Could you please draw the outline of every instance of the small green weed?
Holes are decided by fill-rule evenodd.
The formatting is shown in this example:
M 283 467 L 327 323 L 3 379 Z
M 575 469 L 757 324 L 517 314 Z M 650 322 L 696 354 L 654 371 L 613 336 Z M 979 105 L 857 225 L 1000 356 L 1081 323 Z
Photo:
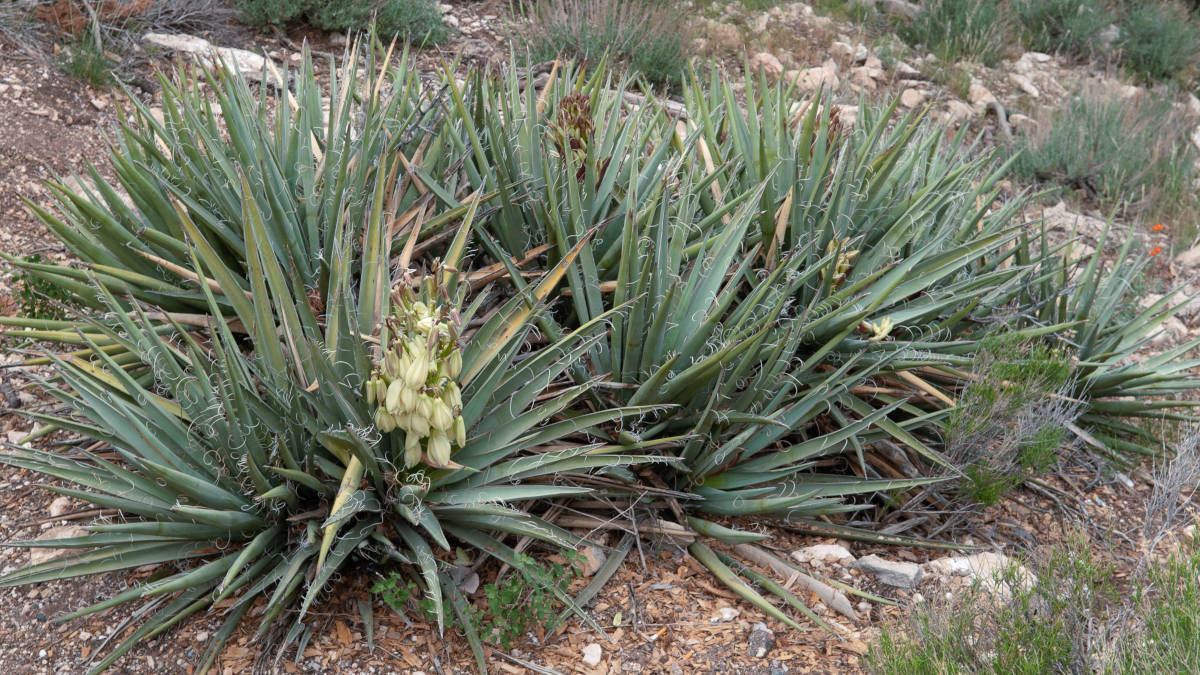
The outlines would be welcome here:
M 579 574 L 580 555 L 572 551 L 564 551 L 566 565 L 551 561 L 548 568 L 540 566 L 535 559 L 518 554 L 516 572 L 495 583 L 482 586 L 484 608 L 473 605 L 467 606 L 467 614 L 482 638 L 508 650 L 524 635 L 538 627 L 545 627 L 558 615 L 560 604 L 551 589 L 552 585 L 563 592 Z M 394 572 L 379 580 L 370 590 L 391 608 L 403 616 L 407 607 L 415 600 L 419 614 L 426 620 L 432 620 L 438 615 L 433 599 L 420 595 L 416 582 Z M 447 605 L 442 614 L 447 617 L 456 616 Z M 451 619 L 451 625 L 457 625 L 457 619 Z
M 875 38 L 872 43 L 872 51 L 887 68 L 894 68 L 897 63 L 909 56 L 910 47 L 892 33 L 883 33 Z
M 1115 583 L 1116 564 L 1090 550 L 1085 540 L 1076 534 L 1041 561 L 1027 562 L 1038 580 L 1030 586 L 1021 586 L 1015 570 L 1002 577 L 1016 592 L 1010 600 L 983 593 L 977 588 L 946 601 L 936 601 L 914 610 L 903 624 L 887 627 L 867 657 L 869 672 L 887 675 L 936 675 L 965 672 L 995 674 L 1009 673 L 1088 672 L 1141 675 L 1200 672 L 1200 549 L 1193 545 L 1151 569 L 1130 594 L 1120 592 Z
M 865 23 L 877 16 L 878 12 L 872 3 L 859 2 L 852 0 L 816 0 L 810 4 L 819 15 L 831 17 L 843 21 L 848 21 L 856 23 Z
M 1029 470 L 1035 475 L 1043 473 L 1053 466 L 1058 456 L 1058 451 L 1066 441 L 1066 428 L 1047 425 L 1037 430 L 1029 437 L 1020 443 L 1019 448 L 1018 460 L 1021 466 Z
M 870 672 L 891 675 L 928 675 L 966 672 L 1003 674 L 1016 673 L 1035 675 L 1051 672 L 1091 672 L 1087 641 L 1088 629 L 1118 598 L 1113 578 L 1114 564 L 1092 552 L 1083 538 L 1076 536 L 1041 561 L 1026 561 L 1026 569 L 1014 565 L 989 583 L 979 583 L 946 599 L 939 598 L 915 610 L 903 625 L 887 627 L 867 657 Z M 1027 576 L 1029 567 L 1035 572 L 1033 577 Z
M 20 315 L 28 318 L 45 319 L 61 319 L 65 314 L 64 308 L 71 304 L 70 299 L 64 290 L 25 270 L 17 269 L 12 276 L 17 283 L 16 299 Z M 26 262 L 35 264 L 46 262 L 39 253 L 21 257 Z
M 102 50 L 98 48 L 93 40 L 85 36 L 79 41 L 65 47 L 59 58 L 59 66 L 66 74 L 86 82 L 94 87 L 104 87 L 115 83 L 114 69 L 116 65 Z
M 969 70 L 956 63 L 940 61 L 930 64 L 927 68 L 930 80 L 936 84 L 944 86 L 952 93 L 960 99 L 969 100 L 969 96 L 972 79 Z
M 1174 556 L 1164 565 L 1152 569 L 1149 575 L 1150 583 L 1137 592 L 1137 602 L 1141 624 L 1125 642 L 1113 672 L 1154 674 L 1165 673 L 1200 673 L 1200 548 L 1193 544 L 1188 554 Z
M 780 5 L 782 0 L 739 0 L 739 4 L 746 9 L 753 11 L 766 11 L 773 7 Z
M 995 505 L 1011 489 L 1021 484 L 1023 480 L 1021 476 L 1011 473 L 998 471 L 981 463 L 968 466 L 964 472 L 966 479 L 961 492 L 970 502 L 986 506 Z
M 1008 417 L 1016 414 L 1024 407 L 1043 398 L 1066 384 L 1070 376 L 1071 369 L 1064 353 L 1047 343 L 1025 339 L 1015 333 L 999 332 L 985 338 L 981 343 L 973 380 L 963 394 L 961 403 L 951 414 L 946 426 L 949 433 L 959 435 L 972 435 L 982 432 L 994 422 L 989 417 Z

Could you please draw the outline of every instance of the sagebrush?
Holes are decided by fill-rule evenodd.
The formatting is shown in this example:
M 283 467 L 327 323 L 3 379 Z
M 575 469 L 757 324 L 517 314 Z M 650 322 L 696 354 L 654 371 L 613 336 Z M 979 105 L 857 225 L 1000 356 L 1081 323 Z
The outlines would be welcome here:
M 302 20 L 324 30 L 349 31 L 360 31 L 372 28 L 388 39 L 397 36 L 418 45 L 430 45 L 443 42 L 450 34 L 442 19 L 442 15 L 434 0 L 352 0 L 345 2 L 330 0 L 233 0 L 243 21 L 253 26 L 279 25 Z
M 1061 106 L 1042 118 L 1034 131 L 1017 139 L 1014 149 L 1017 159 L 1014 167 L 1017 174 L 1030 179 L 1057 183 L 1099 204 L 1108 212 L 1121 207 L 1136 215 L 1169 220 L 1189 212 L 1196 203 L 1192 183 L 1196 175 L 1195 163 L 1198 152 L 1188 137 L 1193 123 L 1167 101 L 1140 96 L 1131 97 L 1101 88 L 1091 88 L 1074 94 Z
M 922 5 L 921 12 L 908 24 L 903 27 L 902 33 L 910 43 L 922 45 L 937 56 L 939 60 L 949 62 L 964 60 L 976 61 L 989 66 L 996 65 L 1009 49 L 1009 36 L 1012 26 L 1012 17 L 1007 7 L 997 0 L 930 0 Z
M 678 82 L 685 72 L 687 64 L 686 39 L 686 15 L 681 8 L 656 0 L 527 0 L 519 5 L 513 28 L 514 36 L 533 62 L 549 61 L 561 56 L 597 63 L 606 58 L 626 65 L 654 84 L 667 84 Z

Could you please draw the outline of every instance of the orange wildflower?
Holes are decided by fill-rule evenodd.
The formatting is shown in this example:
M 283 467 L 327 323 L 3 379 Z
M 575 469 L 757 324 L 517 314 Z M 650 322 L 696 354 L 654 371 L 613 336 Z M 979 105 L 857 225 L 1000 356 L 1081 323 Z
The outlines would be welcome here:
M 1166 230 L 1166 226 L 1160 223 L 1159 223 L 1152 226 L 1152 230 L 1155 232 L 1161 232 Z
M 1156 256 L 1160 254 L 1163 250 L 1163 246 L 1156 246 L 1150 250 L 1149 253 L 1150 256 Z

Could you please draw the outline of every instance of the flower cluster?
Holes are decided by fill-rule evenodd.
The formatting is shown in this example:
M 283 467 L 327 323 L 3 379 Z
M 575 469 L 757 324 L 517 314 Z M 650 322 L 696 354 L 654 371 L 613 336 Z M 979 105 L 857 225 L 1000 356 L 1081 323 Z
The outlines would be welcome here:
M 461 413 L 462 405 L 461 392 L 456 380 L 462 368 L 462 354 L 457 344 L 457 329 L 444 307 L 421 301 L 409 287 L 395 294 L 395 314 L 388 319 L 387 335 L 391 337 L 365 386 L 368 405 L 377 406 L 374 413 L 374 423 L 384 434 L 399 428 L 405 432 L 404 462 L 407 468 L 423 460 L 430 466 L 445 467 L 450 465 L 452 444 L 461 447 L 465 444 L 465 425 Z
M 561 157 L 565 160 L 569 154 L 573 157 L 572 164 L 576 165 L 576 179 L 581 182 L 586 175 L 586 161 L 589 143 L 593 136 L 595 129 L 592 114 L 593 103 L 591 97 L 584 94 L 577 93 L 564 96 L 559 103 L 558 118 L 549 125 L 549 134 Z M 607 159 L 597 165 L 598 173 L 602 173 L 607 164 Z
M 844 280 L 846 275 L 850 270 L 854 261 L 859 254 L 859 250 L 842 251 L 843 247 L 849 243 L 849 239 L 840 241 L 835 237 L 829 241 L 827 248 L 827 254 L 831 255 L 836 253 L 837 257 L 834 267 L 832 283 L 833 288 L 838 288 Z M 821 273 L 822 280 L 826 278 L 828 272 L 828 268 L 822 268 Z
M 894 327 L 893 319 L 885 317 L 877 323 L 867 322 L 866 327 L 871 333 L 870 342 L 879 342 L 887 338 Z

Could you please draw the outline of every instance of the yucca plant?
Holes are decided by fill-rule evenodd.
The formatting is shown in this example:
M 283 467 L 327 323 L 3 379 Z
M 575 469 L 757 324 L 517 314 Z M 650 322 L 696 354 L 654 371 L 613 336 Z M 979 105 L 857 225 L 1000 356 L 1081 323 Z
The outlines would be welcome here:
M 253 298 L 230 299 L 249 335 L 234 335 L 215 299 L 209 307 L 220 328 L 206 337 L 175 323 L 167 334 L 141 308 L 127 316 L 116 298 L 103 291 L 113 318 L 90 325 L 135 358 L 121 365 L 92 341 L 94 360 L 53 357 L 66 386 L 49 388 L 75 414 L 43 418 L 111 447 L 112 453 L 69 456 L 31 450 L 6 454 L 0 461 L 56 477 L 74 486 L 51 489 L 121 512 L 114 521 L 92 523 L 89 536 L 68 540 L 26 542 L 20 545 L 83 548 L 87 552 L 26 568 L 2 579 L 0 585 L 14 585 L 199 557 L 198 565 L 67 615 L 68 620 L 130 601 L 179 594 L 95 667 L 102 670 L 140 640 L 168 628 L 186 615 L 231 597 L 237 601 L 203 662 L 206 668 L 247 610 L 261 597 L 268 600 L 258 634 L 266 634 L 287 609 L 300 608 L 280 647 L 303 635 L 305 612 L 345 561 L 358 554 L 403 563 L 432 598 L 457 592 L 446 584 L 433 549 L 449 549 L 451 537 L 476 545 L 510 564 L 516 553 L 487 533 L 514 532 L 563 546 L 577 546 L 578 537 L 509 505 L 515 501 L 586 494 L 590 488 L 563 484 L 563 474 L 595 467 L 656 462 L 657 458 L 585 440 L 583 430 L 649 409 L 609 409 L 558 421 L 550 421 L 588 388 L 557 384 L 558 376 L 588 343 L 590 328 L 530 353 L 524 349 L 531 315 L 563 270 L 550 271 L 529 297 L 517 296 L 481 317 L 483 324 L 460 337 L 457 326 L 477 318 L 487 294 L 464 308 L 456 274 L 426 277 L 418 284 L 444 302 L 444 320 L 432 326 L 451 341 L 452 358 L 440 358 L 436 351 L 408 370 L 422 397 L 460 389 L 446 425 L 436 410 L 398 432 L 372 421 L 373 405 L 367 374 L 390 356 L 372 343 L 424 339 L 419 327 L 389 322 L 393 332 L 365 336 L 355 331 L 347 264 L 334 275 L 335 296 L 320 317 L 306 308 L 301 284 L 287 279 L 272 253 L 260 249 L 262 220 L 249 207 L 245 240 L 255 258 Z M 402 281 L 395 300 L 358 310 L 403 317 L 412 304 Z M 223 275 L 219 260 L 198 247 L 196 271 Z M 449 440 L 437 433 L 456 426 L 459 432 Z M 557 451 L 544 455 L 536 449 L 548 443 Z M 425 414 L 419 400 L 409 417 Z
M 516 76 L 502 85 L 508 96 L 497 117 L 477 116 L 476 171 L 498 166 L 506 182 L 527 186 L 529 199 L 510 198 L 498 184 L 499 206 L 486 221 L 494 257 L 516 261 L 543 250 L 552 261 L 595 232 L 566 278 L 564 303 L 541 324 L 553 336 L 617 307 L 626 308 L 575 374 L 578 379 L 601 376 L 611 383 L 596 392 L 605 402 L 673 403 L 681 407 L 636 429 L 641 437 L 687 434 L 676 447 L 680 463 L 663 467 L 665 479 L 698 498 L 687 501 L 690 526 L 735 543 L 749 537 L 696 518 L 700 514 L 774 516 L 801 523 L 869 506 L 848 501 L 854 495 L 918 485 L 930 475 L 956 471 L 939 453 L 942 413 L 953 404 L 981 340 L 1001 317 L 1045 306 L 1028 291 L 1051 280 L 1066 256 L 1063 247 L 1031 247 L 1023 225 L 1013 225 L 1023 201 L 998 202 L 998 183 L 1009 167 L 980 152 L 960 134 L 949 142 L 913 112 L 893 125 L 895 106 L 878 110 L 862 105 L 859 126 L 849 130 L 821 99 L 797 107 L 787 91 L 746 82 L 742 99 L 717 75 L 704 87 L 696 77 L 685 93 L 686 119 L 674 119 L 653 102 L 627 111 L 623 83 L 556 70 L 538 96 L 521 96 Z M 1026 338 L 1072 335 L 1084 317 L 1063 314 L 1013 327 Z M 913 460 L 897 467 L 872 449 L 880 441 L 908 449 Z M 482 84 L 471 110 L 490 110 L 495 101 Z M 508 265 L 515 284 L 522 285 L 516 262 Z M 713 570 L 728 573 L 718 555 Z M 1173 380 L 1178 392 L 1193 383 Z M 1108 395 L 1088 389 L 1082 397 Z M 1155 411 L 1175 405 L 1161 400 Z
M 1193 396 L 1200 383 L 1193 373 L 1200 360 L 1186 357 L 1200 344 L 1200 339 L 1188 339 L 1142 361 L 1137 357 L 1164 328 L 1165 322 L 1196 298 L 1180 285 L 1149 305 L 1141 303 L 1136 292 L 1137 280 L 1147 274 L 1152 256 L 1135 253 L 1133 237 L 1117 248 L 1111 262 L 1095 254 L 1075 262 L 1067 256 L 1058 257 L 1039 284 L 1033 287 L 1030 305 L 1037 308 L 1036 318 L 1047 323 L 1071 322 L 1076 328 L 1051 336 L 1072 354 L 1072 395 L 1084 404 L 1080 420 L 1089 432 L 1082 438 L 1093 450 L 1122 466 L 1146 455 L 1158 455 L 1165 447 L 1168 439 L 1150 423 L 1193 424 L 1200 418 L 1188 411 L 1200 405 Z M 1098 248 L 1106 246 L 1110 235 L 1106 229 Z M 1048 248 L 1044 241 L 1030 244 Z
M 604 443 L 604 430 L 626 416 L 655 413 L 660 407 L 591 408 L 586 412 L 563 414 L 595 385 L 565 380 L 561 375 L 596 339 L 602 320 L 541 345 L 525 339 L 545 301 L 579 251 L 540 276 L 528 291 L 504 297 L 470 290 L 463 259 L 480 199 L 471 201 L 438 263 L 418 264 L 411 258 L 414 245 L 436 217 L 399 222 L 409 205 L 384 198 L 413 177 L 373 181 L 368 206 L 349 218 L 350 196 L 328 209 L 335 221 L 315 223 L 330 251 L 322 266 L 319 302 L 312 297 L 312 277 L 296 269 L 297 253 L 289 246 L 273 246 L 272 228 L 284 227 L 288 217 L 260 210 L 259 193 L 244 175 L 222 196 L 241 205 L 236 218 L 216 218 L 203 228 L 176 197 L 170 198 L 186 263 L 166 269 L 184 279 L 212 281 L 165 298 L 134 282 L 123 286 L 89 268 L 78 284 L 67 268 L 46 268 L 45 279 L 77 290 L 104 313 L 63 325 L 47 338 L 76 334 L 82 351 L 49 355 L 61 378 L 45 387 L 71 412 L 35 417 L 104 444 L 106 452 L 68 454 L 29 449 L 5 454 L 0 461 L 61 479 L 59 492 L 119 511 L 118 517 L 88 525 L 90 535 L 68 540 L 22 542 L 15 545 L 82 549 L 80 553 L 20 570 L 0 580 L 9 586 L 194 558 L 195 564 L 64 617 L 73 618 L 141 599 L 150 618 L 94 666 L 101 671 L 138 643 L 229 597 L 234 601 L 201 664 L 207 670 L 234 629 L 258 600 L 266 600 L 258 631 L 284 647 L 307 639 L 306 611 L 347 561 L 360 557 L 394 560 L 429 595 L 460 611 L 464 606 L 435 552 L 457 539 L 511 564 L 517 553 L 493 534 L 511 532 L 567 548 L 582 540 L 513 503 L 589 494 L 591 487 L 569 484 L 588 471 L 664 461 L 663 457 Z M 172 303 L 189 293 L 202 299 L 203 327 L 182 323 Z M 213 78 L 212 84 L 243 88 L 241 82 Z M 399 238 L 408 245 L 394 257 L 391 244 Z M 549 584 L 568 607 L 578 609 L 571 599 Z M 468 632 L 483 667 L 479 638 Z M 305 144 L 302 152 L 320 153 L 317 143 Z
M 715 77 L 706 90 L 696 79 L 687 94 L 689 120 L 677 122 L 653 104 L 625 112 L 623 86 L 563 72 L 536 97 L 520 98 L 515 78 L 505 85 L 504 126 L 482 119 L 476 166 L 500 167 L 503 180 L 527 186 L 532 199 L 512 199 L 498 186 L 499 206 L 484 223 L 494 237 L 494 256 L 503 259 L 530 246 L 556 259 L 588 233 L 597 232 L 566 279 L 567 306 L 542 323 L 552 336 L 618 307 L 629 307 L 592 351 L 584 377 L 602 375 L 615 384 L 604 390 L 611 401 L 668 402 L 683 407 L 644 433 L 703 431 L 709 441 L 759 425 L 819 384 L 853 355 L 857 364 L 844 375 L 849 383 L 896 371 L 969 360 L 970 342 L 957 339 L 979 317 L 1012 300 L 1033 273 L 1034 263 L 1013 264 L 1018 230 L 1010 226 L 1014 204 L 991 211 L 1003 166 L 989 169 L 985 160 L 959 162 L 940 147 L 940 137 L 911 116 L 889 131 L 887 121 L 894 108 L 866 117 L 861 131 L 849 132 L 817 101 L 800 115 L 791 111 L 789 92 L 746 84 L 747 103 L 740 107 L 729 86 Z M 882 406 L 903 403 L 905 383 L 889 401 L 882 389 L 867 400 L 848 394 L 836 402 L 849 411 L 842 421 L 862 418 Z M 874 416 L 878 424 L 936 462 L 936 454 L 886 417 Z M 689 462 L 694 481 L 745 456 L 726 449 L 700 471 Z M 798 416 L 771 435 L 770 443 L 805 426 Z M 929 423 L 926 414 L 909 406 L 903 415 Z
M 387 181 L 386 206 L 397 214 L 396 229 L 423 214 L 436 214 L 442 223 L 462 215 L 466 201 L 444 177 L 450 162 L 435 93 L 424 90 L 406 52 L 379 78 L 365 80 L 358 70 L 331 68 L 327 93 L 319 86 L 307 53 L 300 71 L 274 73 L 287 95 L 267 99 L 253 92 L 245 81 L 227 70 L 183 71 L 178 83 L 159 75 L 163 95 L 160 114 L 131 95 L 109 155 L 117 180 L 111 184 L 92 166 L 82 190 L 70 191 L 61 181 L 51 182 L 59 213 L 28 202 L 29 207 L 83 264 L 73 267 L 30 265 L 6 256 L 6 260 L 73 292 L 73 299 L 99 311 L 105 308 L 99 292 L 86 281 L 89 273 L 115 294 L 130 289 L 133 298 L 174 313 L 204 313 L 208 303 L 191 270 L 184 220 L 189 220 L 208 239 L 240 289 L 250 289 L 243 234 L 233 225 L 242 219 L 242 195 L 231 187 L 243 184 L 256 209 L 264 215 L 265 236 L 287 270 L 306 286 L 316 307 L 328 298 L 329 266 L 342 242 L 332 239 L 332 223 L 363 223 L 374 205 L 371 196 L 378 181 Z M 368 74 L 381 70 L 377 49 L 361 50 Z M 218 295 L 217 302 L 228 311 L 229 301 Z
M 480 80 L 462 109 L 481 112 L 470 118 L 476 188 L 498 193 L 497 206 L 483 222 L 493 257 L 506 262 L 514 285 L 522 287 L 520 263 L 543 253 L 553 262 L 586 241 L 563 286 L 564 301 L 539 324 L 553 338 L 616 311 L 611 327 L 572 374 L 579 381 L 604 378 L 595 394 L 602 405 L 659 403 L 678 406 L 631 429 L 634 438 L 660 438 L 660 449 L 682 460 L 662 468 L 661 479 L 692 496 L 679 516 L 699 531 L 736 543 L 757 538 L 700 518 L 705 514 L 772 516 L 799 522 L 864 508 L 849 498 L 922 484 L 926 476 L 879 475 L 870 464 L 872 443 L 893 439 L 934 463 L 947 464 L 928 443 L 950 395 L 913 376 L 913 369 L 970 362 L 971 341 L 960 339 L 974 320 L 1013 300 L 1035 272 L 1035 263 L 1014 261 L 1019 231 L 1010 224 L 1015 204 L 992 210 L 1003 167 L 989 167 L 987 161 L 963 162 L 941 147 L 940 135 L 912 115 L 889 131 L 892 108 L 867 117 L 862 131 L 844 130 L 820 100 L 796 115 L 788 91 L 746 85 L 747 101 L 743 109 L 729 85 L 715 77 L 706 91 L 696 79 L 687 93 L 688 121 L 675 120 L 652 101 L 629 111 L 623 82 L 555 69 L 541 93 L 522 97 L 517 73 L 498 85 Z M 858 477 L 814 472 L 815 466 L 843 467 L 857 459 Z M 914 406 L 911 380 L 942 398 Z M 525 187 L 520 195 L 505 190 L 505 183 Z M 877 386 L 879 379 L 891 377 L 899 386 Z

